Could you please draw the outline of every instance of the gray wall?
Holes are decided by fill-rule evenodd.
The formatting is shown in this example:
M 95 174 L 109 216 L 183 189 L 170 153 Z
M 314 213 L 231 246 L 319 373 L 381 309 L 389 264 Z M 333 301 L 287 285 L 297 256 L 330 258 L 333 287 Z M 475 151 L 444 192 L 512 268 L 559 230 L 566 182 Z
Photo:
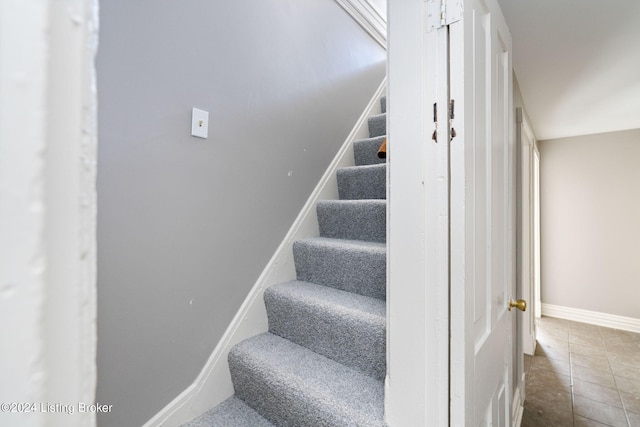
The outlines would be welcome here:
M 112 414 L 99 416 L 98 425 L 123 427 L 143 424 L 192 383 L 321 176 L 384 76 L 386 53 L 332 0 L 244 0 L 226 1 L 194 0 L 108 0 L 100 3 L 100 48 L 97 60 L 99 100 L 98 229 L 98 402 L 114 405 Z M 210 111 L 209 140 L 190 137 L 191 107 Z
M 541 165 L 541 296 L 543 303 L 630 317 L 640 319 L 640 129 L 618 132 L 543 141 L 539 142 Z

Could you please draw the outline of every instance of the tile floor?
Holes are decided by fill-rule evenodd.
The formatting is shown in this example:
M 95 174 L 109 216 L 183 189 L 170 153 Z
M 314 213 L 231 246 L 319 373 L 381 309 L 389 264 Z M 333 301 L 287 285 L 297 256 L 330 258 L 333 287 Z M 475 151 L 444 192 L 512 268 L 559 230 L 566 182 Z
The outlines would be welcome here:
M 551 427 L 584 426 L 640 427 L 640 334 L 543 316 L 539 321 L 537 332 L 537 348 L 534 356 L 525 356 L 526 394 L 522 427 L 547 426 Z

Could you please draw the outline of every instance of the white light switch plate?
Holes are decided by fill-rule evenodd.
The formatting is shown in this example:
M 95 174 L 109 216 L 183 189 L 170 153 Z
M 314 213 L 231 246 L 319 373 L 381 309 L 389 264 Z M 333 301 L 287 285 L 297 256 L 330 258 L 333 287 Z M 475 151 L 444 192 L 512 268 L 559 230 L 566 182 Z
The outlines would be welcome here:
M 192 113 L 192 128 L 191 132 L 192 136 L 206 139 L 208 136 L 208 123 L 209 113 L 206 111 L 200 110 L 196 108 L 193 108 Z

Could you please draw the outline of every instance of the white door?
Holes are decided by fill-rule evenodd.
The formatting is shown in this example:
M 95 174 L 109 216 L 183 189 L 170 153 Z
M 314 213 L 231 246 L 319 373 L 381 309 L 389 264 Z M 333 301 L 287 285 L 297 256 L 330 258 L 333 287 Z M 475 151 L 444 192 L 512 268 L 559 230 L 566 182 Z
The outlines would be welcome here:
M 457 133 L 451 144 L 451 209 L 451 425 L 470 426 L 511 426 L 515 424 L 521 407 L 520 392 L 514 388 L 518 374 L 518 352 L 514 350 L 515 317 L 519 312 L 508 310 L 510 298 L 515 298 L 515 138 L 513 121 L 511 37 L 496 0 L 463 0 L 463 18 L 449 26 L 450 78 L 450 96 L 455 102 L 455 114 L 451 124 Z

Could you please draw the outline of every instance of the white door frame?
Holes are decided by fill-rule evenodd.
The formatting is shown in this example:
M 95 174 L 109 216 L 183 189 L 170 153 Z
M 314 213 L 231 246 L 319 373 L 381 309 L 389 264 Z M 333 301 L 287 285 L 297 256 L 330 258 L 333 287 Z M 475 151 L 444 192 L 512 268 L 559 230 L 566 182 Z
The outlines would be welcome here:
M 541 233 L 540 218 L 540 155 L 537 143 L 534 138 L 533 151 L 533 207 L 533 272 L 533 289 L 534 307 L 533 314 L 535 318 L 540 318 L 542 305 L 541 300 L 541 246 L 540 237 Z
M 535 310 L 539 304 L 536 304 L 535 289 L 535 209 L 537 205 L 534 188 L 535 184 L 535 174 L 534 170 L 535 164 L 535 136 L 521 108 L 516 108 L 516 138 L 519 150 L 520 179 L 519 194 L 520 210 L 518 231 L 519 237 L 519 275 L 518 280 L 519 290 L 518 297 L 526 300 L 529 306 L 528 311 L 521 316 L 520 331 L 524 353 L 531 355 L 535 353 L 536 339 Z
M 96 412 L 79 412 L 79 403 L 94 404 L 96 381 L 96 195 L 97 102 L 94 58 L 97 50 L 98 24 L 98 0 L 14 0 L 0 1 L 0 322 L 4 326 L 0 331 L 0 379 L 0 402 L 36 405 L 24 407 L 21 413 L 0 413 L 0 425 L 43 426 L 95 426 Z M 40 404 L 60 405 L 56 411 L 42 411 Z
M 445 101 L 439 111 L 442 124 L 438 144 L 433 139 L 433 104 L 447 97 L 446 91 L 438 93 L 436 88 L 447 88 L 447 74 L 441 71 L 446 66 L 444 46 L 446 32 L 428 32 L 425 0 L 388 0 L 388 7 L 388 198 L 387 355 L 387 374 L 385 388 L 385 419 L 390 426 L 449 426 L 449 365 L 448 184 L 448 151 Z

